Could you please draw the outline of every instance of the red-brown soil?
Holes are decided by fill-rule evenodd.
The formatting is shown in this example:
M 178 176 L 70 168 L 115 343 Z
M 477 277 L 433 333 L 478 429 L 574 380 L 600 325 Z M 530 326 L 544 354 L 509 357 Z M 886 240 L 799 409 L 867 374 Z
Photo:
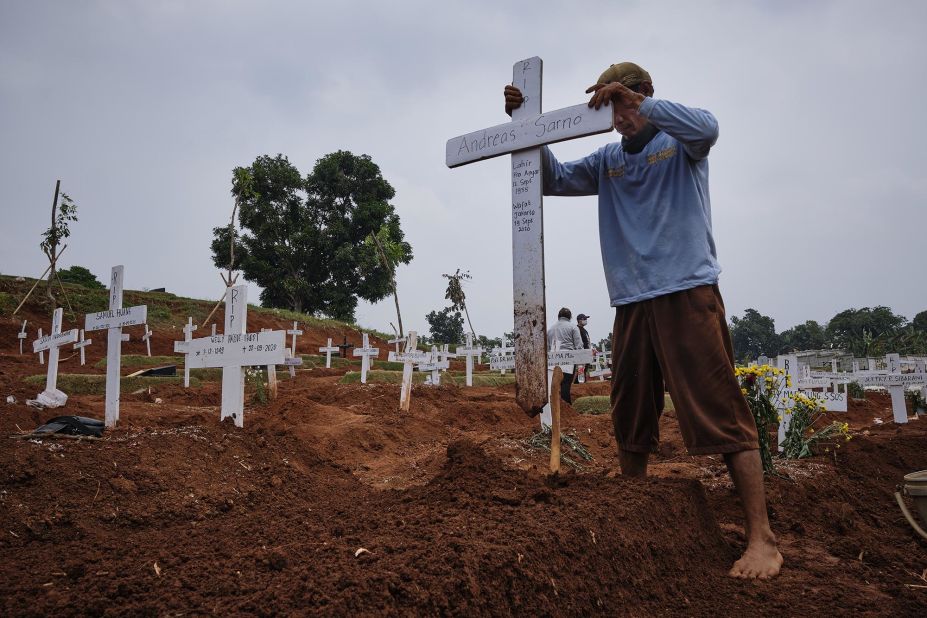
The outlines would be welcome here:
M 741 582 L 725 574 L 744 546 L 739 504 L 720 458 L 686 456 L 671 410 L 662 421 L 663 444 L 647 481 L 616 476 L 615 446 L 608 416 L 579 416 L 565 405 L 563 425 L 583 442 L 595 459 L 552 480 L 545 472 L 548 454 L 524 445 L 536 426 L 514 404 L 514 387 L 415 387 L 410 413 L 398 412 L 398 385 L 339 385 L 338 376 L 307 369 L 281 384 L 277 401 L 247 407 L 244 430 L 218 422 L 219 384 L 187 390 L 174 385 L 123 398 L 119 426 L 97 441 L 9 439 L 59 413 L 102 417 L 103 396 L 72 396 L 63 411 L 38 411 L 22 403 L 38 391 L 21 378 L 44 372 L 33 355 L 17 356 L 16 323 L 4 321 L 0 331 L 0 615 L 322 614 L 327 615 L 862 615 L 919 616 L 927 615 L 927 544 L 915 536 L 894 504 L 892 492 L 905 473 L 927 468 L 927 419 L 894 426 L 887 396 L 871 394 L 845 415 L 855 438 L 840 449 L 809 459 L 780 465 L 781 475 L 766 479 L 770 517 L 786 562 L 781 576 L 773 581 Z M 63 362 L 61 372 L 90 372 L 106 346 L 93 343 L 85 370 L 73 359 Z M 306 330 L 299 351 L 308 352 L 333 334 Z M 153 353 L 170 354 L 174 335 L 156 331 Z M 609 383 L 576 385 L 575 394 L 607 394 Z M 283 320 L 249 318 L 249 329 L 286 325 Z

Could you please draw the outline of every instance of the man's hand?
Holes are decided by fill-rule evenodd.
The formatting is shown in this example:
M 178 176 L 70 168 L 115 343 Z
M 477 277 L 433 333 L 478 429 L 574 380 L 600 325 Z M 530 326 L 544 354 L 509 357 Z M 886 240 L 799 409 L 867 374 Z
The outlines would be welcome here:
M 597 110 L 604 105 L 608 106 L 610 102 L 614 102 L 618 105 L 627 108 L 637 110 L 645 99 L 645 95 L 634 92 L 619 82 L 614 82 L 607 84 L 602 84 L 598 83 L 586 89 L 586 93 L 594 93 L 587 106 L 593 107 Z
M 505 111 L 507 115 L 511 116 L 513 110 L 521 106 L 524 101 L 524 97 L 519 89 L 513 85 L 506 85 L 504 89 L 505 103 Z

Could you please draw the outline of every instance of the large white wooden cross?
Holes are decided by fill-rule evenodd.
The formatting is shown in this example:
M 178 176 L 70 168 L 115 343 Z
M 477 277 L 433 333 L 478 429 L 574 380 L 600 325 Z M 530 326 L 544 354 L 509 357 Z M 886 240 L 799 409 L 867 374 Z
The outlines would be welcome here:
M 472 333 L 466 333 L 466 345 L 463 347 L 458 346 L 456 349 L 456 356 L 465 356 L 466 362 L 466 386 L 472 387 L 473 383 L 473 373 L 474 357 L 479 357 L 482 353 L 482 347 L 479 346 L 473 347 L 473 337 Z
M 548 144 L 609 131 L 613 129 L 611 108 L 604 106 L 597 111 L 582 104 L 546 113 L 541 112 L 542 60 L 536 56 L 516 63 L 513 68 L 513 84 L 519 87 L 524 97 L 523 105 L 512 112 L 512 122 L 453 138 L 446 144 L 446 165 L 451 168 L 500 155 L 511 153 L 512 175 L 511 179 L 512 195 L 514 317 L 516 362 L 516 400 L 520 407 L 533 416 L 541 412 L 549 397 L 546 361 L 546 312 L 543 237 L 541 145 Z
M 188 349 L 189 343 L 192 339 L 192 332 L 198 328 L 197 325 L 193 324 L 192 317 L 188 317 L 188 323 L 183 327 L 184 337 L 184 341 L 174 341 L 174 353 L 186 354 Z M 185 362 L 184 373 L 184 387 L 189 388 L 189 367 Z
M 231 417 L 237 427 L 243 427 L 244 413 L 244 393 L 245 367 L 285 364 L 286 349 L 285 344 L 286 334 L 283 330 L 255 333 L 246 333 L 247 310 L 247 286 L 228 287 L 225 302 L 225 327 L 223 335 L 194 339 L 187 345 L 185 365 L 192 368 L 221 367 L 223 371 L 222 386 L 222 401 L 220 419 Z
M 379 348 L 371 348 L 369 344 L 369 337 L 367 333 L 363 333 L 363 346 L 360 348 L 355 348 L 352 355 L 361 357 L 362 361 L 361 372 L 361 383 L 366 384 L 368 371 L 372 366 L 372 359 L 377 357 L 379 353 Z
M 115 427 L 119 417 L 121 357 L 121 345 L 124 340 L 122 332 L 123 327 L 146 324 L 147 320 L 147 306 L 143 305 L 123 309 L 123 283 L 124 267 L 120 265 L 112 267 L 109 294 L 109 310 L 85 315 L 85 331 L 107 330 L 107 362 L 105 408 L 105 427 Z
M 77 342 L 78 332 L 76 328 L 63 333 L 61 329 L 63 318 L 63 308 L 56 308 L 53 313 L 52 328 L 49 335 L 43 336 L 33 342 L 33 351 L 38 352 L 44 350 L 49 350 L 46 389 L 37 396 L 37 401 L 49 408 L 64 406 L 69 396 L 57 389 L 58 363 L 61 346 Z
M 319 352 L 324 352 L 326 355 L 326 368 L 331 368 L 331 353 L 339 351 L 339 346 L 332 346 L 332 339 L 328 337 L 327 341 L 327 345 L 319 348 Z

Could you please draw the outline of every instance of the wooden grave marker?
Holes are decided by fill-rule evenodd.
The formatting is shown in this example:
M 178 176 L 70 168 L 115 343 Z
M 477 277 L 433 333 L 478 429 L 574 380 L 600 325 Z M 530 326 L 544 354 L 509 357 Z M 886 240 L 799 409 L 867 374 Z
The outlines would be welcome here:
M 331 368 L 331 354 L 340 350 L 339 346 L 332 346 L 332 339 L 328 337 L 327 341 L 327 345 L 319 348 L 319 352 L 324 352 L 326 356 L 326 368 Z
M 294 362 L 288 363 L 289 370 L 291 377 L 295 377 L 295 368 L 297 364 L 295 362 L 298 358 L 299 362 L 298 364 L 301 364 L 301 358 L 297 356 L 296 345 L 296 338 L 304 333 L 302 330 L 298 328 L 298 321 L 293 321 L 293 328 L 286 331 L 287 334 L 291 336 L 291 345 L 289 358 Z
M 189 343 L 192 339 L 192 332 L 198 329 L 197 325 L 193 323 L 192 317 L 188 317 L 188 323 L 183 327 L 184 337 L 184 341 L 174 341 L 174 353 L 187 354 Z M 184 371 L 184 387 L 189 388 L 189 379 L 190 375 L 189 371 L 189 367 L 185 362 Z
M 276 364 L 268 364 L 266 367 L 266 371 L 268 383 L 268 388 L 270 396 L 270 399 L 276 399 L 277 397 L 278 386 L 276 372 Z M 272 329 L 266 328 L 262 328 L 261 333 L 272 332 Z M 289 356 L 285 353 L 284 361 Z
M 150 339 L 153 334 L 153 331 L 151 331 L 146 323 L 144 326 L 144 333 L 142 337 L 146 344 L 147 356 L 151 357 Z
M 417 349 L 417 335 L 416 331 L 410 331 L 406 340 L 403 352 L 397 355 L 396 360 L 403 363 L 403 372 L 400 396 L 400 410 L 405 411 L 409 411 L 411 398 L 413 369 L 415 364 L 426 362 L 427 358 L 426 353 Z
M 33 352 L 39 352 L 45 350 L 49 352 L 46 385 L 45 390 L 38 395 L 36 400 L 44 406 L 51 408 L 60 407 L 66 404 L 68 396 L 57 388 L 57 382 L 60 347 L 76 342 L 78 337 L 78 329 L 72 329 L 62 333 L 61 328 L 63 320 L 63 308 L 56 308 L 53 313 L 52 326 L 50 334 L 45 336 L 41 336 L 33 342 Z
M 446 145 L 446 165 L 451 168 L 505 154 L 511 154 L 511 165 L 513 257 L 513 287 L 515 340 L 516 400 L 520 407 L 533 416 L 541 412 L 549 399 L 548 374 L 545 360 L 547 356 L 543 231 L 541 146 L 548 144 L 613 130 L 612 109 L 604 106 L 596 110 L 582 104 L 542 114 L 542 61 L 538 56 L 517 62 L 513 68 L 513 83 L 519 87 L 524 97 L 523 105 L 512 111 L 512 122 L 449 139 Z
M 27 324 L 27 320 L 23 320 L 22 325 L 21 331 L 17 335 L 19 342 L 19 354 L 22 355 L 23 353 L 23 343 L 27 337 L 26 328 Z
M 85 365 L 85 348 L 92 344 L 92 339 L 85 339 L 85 330 L 80 328 L 79 335 L 79 341 L 74 344 L 73 348 L 79 350 L 80 356 L 80 365 L 83 366 Z
M 478 346 L 474 347 L 472 333 L 466 333 L 466 346 L 456 348 L 456 356 L 465 356 L 466 368 L 466 386 L 473 387 L 473 378 L 474 358 L 479 357 L 482 353 L 482 347 Z
M 373 358 L 377 357 L 379 353 L 379 349 L 370 347 L 369 342 L 369 337 L 367 333 L 363 333 L 362 347 L 353 349 L 353 356 L 360 357 L 362 362 L 361 369 L 361 383 L 366 385 L 367 375 L 368 371 L 373 367 Z
M 147 324 L 147 306 L 143 305 L 123 308 L 123 285 L 124 267 L 119 265 L 112 268 L 110 282 L 108 310 L 85 315 L 85 330 L 89 332 L 103 330 L 107 330 L 107 357 L 105 409 L 105 426 L 109 428 L 116 426 L 119 416 L 121 355 L 121 343 L 128 338 L 121 333 L 123 327 Z
M 225 324 L 224 334 L 189 341 L 184 365 L 194 368 L 221 367 L 223 371 L 222 388 L 221 420 L 231 417 L 238 428 L 243 427 L 244 415 L 244 393 L 245 367 L 285 364 L 286 338 L 285 330 L 254 333 L 246 333 L 247 309 L 247 286 L 242 285 L 228 288 L 226 293 Z

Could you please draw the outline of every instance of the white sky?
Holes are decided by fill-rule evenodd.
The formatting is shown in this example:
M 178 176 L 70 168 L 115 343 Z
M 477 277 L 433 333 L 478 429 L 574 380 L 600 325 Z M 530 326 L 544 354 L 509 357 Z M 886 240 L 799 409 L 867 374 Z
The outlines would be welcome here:
M 38 276 L 48 263 L 38 248 L 57 177 L 80 208 L 63 265 L 84 264 L 104 281 L 112 264 L 125 264 L 127 288 L 162 287 L 182 295 L 217 299 L 223 286 L 210 258 L 211 229 L 229 221 L 231 168 L 250 164 L 257 155 L 283 153 L 305 174 L 319 157 L 339 149 L 369 154 L 398 193 L 393 202 L 416 256 L 398 273 L 405 328 L 427 332 L 425 313 L 445 306 L 443 273 L 469 269 L 468 302 L 476 332 L 495 336 L 512 329 L 510 194 L 508 156 L 449 171 L 443 162 L 446 139 L 505 121 L 501 92 L 517 60 L 536 55 L 545 60 L 544 109 L 582 103 L 585 89 L 609 63 L 632 59 L 652 74 L 657 97 L 711 110 L 720 121 L 721 137 L 710 158 L 714 232 L 722 267 L 721 286 L 729 316 L 752 306 L 775 319 L 779 331 L 810 318 L 823 322 L 844 308 L 883 305 L 909 318 L 927 307 L 923 270 L 927 256 L 925 77 L 927 73 L 927 2 L 546 2 L 356 2 L 127 0 L 0 3 L 0 273 Z M 562 305 L 593 315 L 588 327 L 596 340 L 609 333 L 612 318 L 599 255 L 595 198 L 544 198 L 548 321 Z M 391 297 L 372 306 L 361 302 L 357 322 L 386 331 L 396 315 Z M 553 147 L 560 160 L 579 158 L 618 135 L 588 137 Z

